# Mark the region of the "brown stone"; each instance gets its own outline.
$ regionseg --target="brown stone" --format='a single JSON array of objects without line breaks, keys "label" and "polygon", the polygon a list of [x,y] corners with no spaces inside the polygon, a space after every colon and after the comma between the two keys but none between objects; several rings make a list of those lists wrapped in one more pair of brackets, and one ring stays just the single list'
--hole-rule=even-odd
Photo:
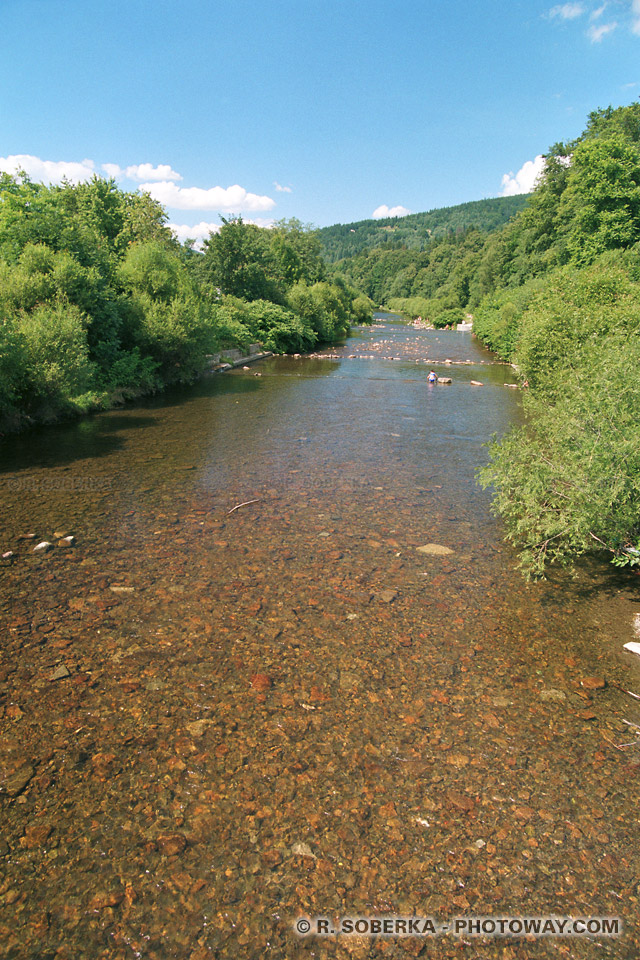
[{"label": "brown stone", "polygon": [[187,841],[184,835],[179,833],[162,835],[156,838],[156,842],[159,850],[164,856],[174,856],[183,852],[187,845]]},{"label": "brown stone", "polygon": [[25,848],[33,848],[41,845],[52,833],[52,828],[48,823],[36,823],[26,826],[25,833],[22,843]]},{"label": "brown stone", "polygon": [[124,892],[119,891],[102,891],[94,895],[90,901],[89,906],[89,910],[99,911],[109,907],[113,907],[119,905],[124,898]]},{"label": "brown stone", "polygon": [[34,768],[30,764],[25,764],[16,770],[4,780],[0,781],[0,794],[4,793],[11,797],[18,796],[25,788],[34,776],[35,772]]}]

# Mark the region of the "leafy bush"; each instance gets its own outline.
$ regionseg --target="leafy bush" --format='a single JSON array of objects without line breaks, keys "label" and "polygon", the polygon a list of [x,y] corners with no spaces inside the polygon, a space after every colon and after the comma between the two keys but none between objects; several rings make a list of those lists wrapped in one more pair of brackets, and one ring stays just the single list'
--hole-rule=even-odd
[{"label": "leafy bush", "polygon": [[454,326],[465,321],[466,318],[465,313],[461,308],[451,308],[438,313],[433,316],[432,321],[434,327],[440,329],[449,326]]},{"label": "leafy bush", "polygon": [[561,382],[554,385],[552,402],[548,392],[528,394],[526,401],[527,424],[491,446],[491,463],[479,473],[483,486],[493,486],[496,493],[495,508],[505,520],[508,538],[521,550],[521,564],[527,576],[540,576],[551,562],[566,564],[588,551],[603,549],[618,555],[638,540],[640,492],[640,381],[636,375],[640,361],[640,334],[619,331],[603,342],[592,341],[584,349],[580,365],[566,365]]},{"label": "leafy bush", "polygon": [[39,305],[30,313],[19,318],[19,334],[22,341],[24,369],[22,395],[29,412],[39,414],[44,411],[48,417],[58,409],[73,408],[83,395],[90,391],[94,385],[95,367],[90,360],[86,332],[86,320],[76,306],[60,302]]},{"label": "leafy bush", "polygon": [[253,335],[253,339],[261,342],[265,349],[278,353],[306,352],[314,346],[316,339],[315,333],[301,318],[291,311],[270,302],[261,300],[256,300],[246,306],[246,323]]},{"label": "leafy bush", "polygon": [[526,424],[491,446],[491,463],[479,473],[482,484],[496,489],[495,507],[505,520],[508,538],[519,548],[526,575],[540,576],[549,562],[568,563],[588,550],[605,549],[620,557],[628,546],[637,545],[640,511],[640,381],[636,375],[640,362],[640,286],[631,276],[605,259],[585,271],[560,271],[533,299],[520,318],[521,333],[516,352],[521,374],[531,386],[524,396]]},{"label": "leafy bush", "polygon": [[143,353],[150,357],[157,363],[159,372],[165,382],[190,381],[206,368],[206,355],[212,352],[215,345],[214,313],[202,300],[192,296],[177,296],[168,302],[150,299],[143,294],[136,298],[141,310],[140,340],[139,346]]}]

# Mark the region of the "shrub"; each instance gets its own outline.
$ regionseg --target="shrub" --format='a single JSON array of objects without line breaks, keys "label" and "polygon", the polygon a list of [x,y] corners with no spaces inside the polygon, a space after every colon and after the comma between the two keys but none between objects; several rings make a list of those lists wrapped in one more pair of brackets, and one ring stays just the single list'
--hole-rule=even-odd
[{"label": "shrub", "polygon": [[63,302],[40,304],[29,314],[22,315],[19,319],[19,334],[23,344],[24,363],[23,395],[30,412],[46,411],[46,415],[50,416],[62,409],[72,407],[94,386],[95,366],[90,360],[86,332],[86,320],[77,307]]}]

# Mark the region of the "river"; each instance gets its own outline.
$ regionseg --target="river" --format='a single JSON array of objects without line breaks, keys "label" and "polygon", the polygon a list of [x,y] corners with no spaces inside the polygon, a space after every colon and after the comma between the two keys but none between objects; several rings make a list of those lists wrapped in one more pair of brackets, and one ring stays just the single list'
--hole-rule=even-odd
[{"label": "river", "polygon": [[[633,578],[595,564],[527,586],[474,474],[487,455],[485,443],[521,418],[511,368],[497,362],[469,333],[419,330],[381,314],[372,328],[358,328],[344,345],[306,357],[274,357],[125,408],[2,440],[0,547],[15,554],[0,564],[2,598],[0,816],[0,941],[8,958],[288,958],[301,957],[628,958],[640,956],[638,802],[640,712],[638,658],[621,652],[640,604]],[[376,915],[435,917],[606,916],[623,920],[623,935],[539,939],[475,937],[465,928],[430,939],[298,936],[296,919]],[[425,382],[430,366],[451,385]]]}]

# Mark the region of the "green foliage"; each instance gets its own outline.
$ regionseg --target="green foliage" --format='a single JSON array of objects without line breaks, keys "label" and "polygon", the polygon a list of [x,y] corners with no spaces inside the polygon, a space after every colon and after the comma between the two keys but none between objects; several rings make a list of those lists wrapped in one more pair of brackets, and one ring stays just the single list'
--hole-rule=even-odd
[{"label": "green foliage", "polygon": [[640,492],[640,381],[636,373],[640,362],[640,287],[632,269],[623,269],[604,258],[587,270],[562,270],[530,300],[520,319],[521,334],[515,354],[522,375],[531,385],[525,396],[526,425],[491,446],[491,462],[480,474],[482,484],[495,487],[495,507],[505,520],[508,538],[520,549],[525,574],[540,576],[549,562],[570,563],[577,557],[598,547],[624,559],[638,541]]},{"label": "green foliage", "polygon": [[273,303],[265,301],[255,301],[247,305],[247,325],[251,331],[254,339],[260,341],[266,349],[279,353],[306,352],[314,346],[316,339],[315,333],[303,320],[292,311]]},{"label": "green foliage", "polygon": [[519,340],[522,324],[522,316],[531,301],[544,287],[544,280],[532,280],[522,286],[498,289],[491,295],[484,298],[474,312],[473,317],[474,332],[489,348],[508,360],[514,360],[515,350]]},{"label": "green foliage", "polygon": [[33,311],[20,317],[18,331],[22,346],[23,362],[21,391],[28,414],[47,417],[59,410],[85,404],[84,398],[93,384],[94,368],[89,356],[85,319],[76,306],[62,303],[39,304]]},{"label": "green foliage", "polygon": [[423,252],[434,239],[458,237],[473,229],[486,233],[500,228],[526,205],[527,198],[523,196],[487,199],[395,218],[373,219],[323,228],[317,233],[327,262],[332,263],[348,258],[356,257],[365,251],[381,247],[392,249],[403,248]]},{"label": "green foliage", "polygon": [[481,481],[496,488],[496,507],[505,521],[509,539],[520,549],[523,568],[527,575],[540,576],[549,562],[570,563],[578,556],[599,547],[621,556],[629,545],[637,542],[640,493],[640,385],[636,374],[640,360],[640,338],[636,332],[631,338],[617,332],[603,344],[590,344],[583,354],[581,366],[568,367],[551,403],[547,396],[531,394],[526,405],[528,424],[491,447],[491,464],[481,472]]},{"label": "green foliage", "polygon": [[176,252],[158,241],[137,242],[130,246],[119,268],[119,279],[125,290],[148,296],[151,300],[168,302],[180,292],[182,275],[184,275],[184,268]]},{"label": "green foliage", "polygon": [[235,217],[227,220],[223,218],[223,225],[218,233],[211,233],[208,239],[204,241],[205,253],[199,268],[207,280],[223,294],[248,300],[265,299],[279,299],[276,281],[276,262],[265,231],[254,225],[244,223],[241,217]]},{"label": "green foliage", "polygon": [[26,364],[26,356],[24,340],[20,336],[15,319],[3,319],[0,314],[0,423],[13,427],[19,425],[21,418],[20,397],[24,387]]},{"label": "green foliage", "polygon": [[138,346],[143,354],[151,358],[156,363],[163,382],[189,382],[205,369],[207,355],[213,352],[216,341],[213,312],[208,304],[196,296],[180,295],[166,301],[152,299],[144,294],[137,298],[141,320],[138,335]]},{"label": "green foliage", "polygon": [[464,311],[459,308],[449,308],[437,313],[433,316],[432,323],[435,328],[440,329],[447,327],[453,327],[459,323],[463,323],[466,318]]},{"label": "green foliage", "polygon": [[359,295],[354,298],[352,302],[351,308],[354,324],[367,325],[373,323],[373,305],[371,300],[364,295]]},{"label": "green foliage", "polygon": [[572,261],[578,263],[589,263],[606,250],[630,247],[640,238],[640,146],[626,142],[618,136],[585,140],[576,147],[560,211],[569,222],[568,248]]},{"label": "green foliage", "polygon": [[282,285],[289,287],[298,282],[314,283],[325,278],[326,270],[322,253],[322,245],[316,230],[310,225],[303,225],[298,219],[278,220],[269,231],[267,237],[277,264],[277,274]]}]

